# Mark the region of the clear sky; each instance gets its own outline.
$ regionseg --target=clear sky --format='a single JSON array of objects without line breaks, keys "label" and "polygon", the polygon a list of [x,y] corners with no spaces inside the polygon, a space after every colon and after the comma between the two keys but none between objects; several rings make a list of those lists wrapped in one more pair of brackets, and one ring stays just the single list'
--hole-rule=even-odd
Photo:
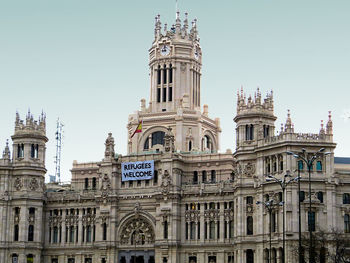
[{"label": "clear sky", "polygon": [[[42,110],[47,113],[47,166],[50,175],[54,173],[55,138],[56,121],[59,116],[64,124],[64,143],[62,151],[62,180],[69,180],[72,162],[101,161],[104,153],[104,143],[108,132],[112,132],[116,142],[116,152],[126,155],[127,132],[126,127],[128,115],[139,108],[141,98],[149,99],[148,54],[154,35],[154,16],[159,13],[162,21],[171,25],[175,19],[175,0],[136,0],[132,1],[104,0],[48,0],[0,0],[0,148],[4,148],[6,140],[13,134],[16,110],[24,119],[29,107],[36,119]],[[245,92],[253,94],[258,85],[264,94],[270,90],[274,91],[276,122],[277,130],[286,118],[287,109],[290,109],[296,132],[307,132],[318,133],[321,119],[327,120],[328,110],[332,111],[334,126],[334,139],[337,143],[336,156],[350,156],[350,119],[346,120],[350,112],[350,0],[295,0],[291,1],[271,0],[179,0],[179,8],[182,14],[188,10],[190,20],[197,17],[203,55],[201,102],[209,105],[209,116],[222,118],[221,151],[235,147],[233,118],[236,110],[237,90],[243,85]]]}]

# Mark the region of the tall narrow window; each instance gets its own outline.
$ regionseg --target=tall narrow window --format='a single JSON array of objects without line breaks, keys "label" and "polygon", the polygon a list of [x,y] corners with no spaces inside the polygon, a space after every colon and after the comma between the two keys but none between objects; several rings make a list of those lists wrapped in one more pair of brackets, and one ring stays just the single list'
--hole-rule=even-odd
[{"label": "tall narrow window", "polygon": [[309,232],[311,228],[311,231],[315,231],[315,212],[308,212],[308,230]]},{"label": "tall narrow window", "polygon": [[316,166],[316,170],[318,171],[322,171],[322,162],[321,161],[317,161]]},{"label": "tall narrow window", "polygon": [[230,220],[229,223],[229,238],[233,238],[234,234],[234,225],[232,220]]},{"label": "tall narrow window", "polygon": [[53,230],[53,243],[57,243],[58,241],[58,227],[54,227]]},{"label": "tall narrow window", "polygon": [[253,197],[251,196],[247,196],[246,199],[247,204],[252,205],[253,203]]},{"label": "tall narrow window", "polygon": [[197,238],[199,241],[201,237],[200,236],[200,222],[197,222]]},{"label": "tall narrow window", "polygon": [[298,168],[299,170],[303,170],[304,168],[304,164],[302,160],[299,160],[298,163]]},{"label": "tall narrow window", "polygon": [[28,241],[33,241],[34,239],[34,227],[33,225],[29,225],[28,230]]},{"label": "tall narrow window", "polygon": [[253,218],[252,216],[248,216],[247,219],[247,235],[253,235]]},{"label": "tall narrow window", "polygon": [[103,241],[106,241],[107,239],[107,224],[105,223],[103,223]]},{"label": "tall narrow window", "polygon": [[211,172],[211,182],[216,182],[216,172],[217,171],[213,170]]},{"label": "tall narrow window", "polygon": [[38,144],[32,144],[31,147],[31,158],[38,158]]},{"label": "tall narrow window", "polygon": [[18,144],[17,151],[17,157],[19,158],[23,158],[24,156],[24,144]]},{"label": "tall narrow window", "polygon": [[86,228],[86,242],[91,242],[91,225],[88,225]]},{"label": "tall narrow window", "polygon": [[92,180],[92,189],[95,190],[96,190],[97,182],[96,177],[93,177]]},{"label": "tall narrow window", "polygon": [[194,171],[193,180],[193,184],[198,184],[198,172],[196,171]]},{"label": "tall narrow window", "polygon": [[19,239],[19,225],[17,224],[15,225],[14,226],[14,241],[18,241]]},{"label": "tall narrow window", "polygon": [[250,125],[250,140],[253,140],[254,138],[254,126],[252,125]]},{"label": "tall narrow window", "polygon": [[346,233],[350,233],[350,218],[349,214],[345,214],[344,219],[344,232]]},{"label": "tall narrow window", "polygon": [[208,235],[208,224],[209,223],[205,222],[204,229],[204,238],[207,239]]},{"label": "tall narrow window", "polygon": [[249,249],[246,251],[246,263],[254,263],[254,254],[253,250]]},{"label": "tall narrow window", "polygon": [[163,235],[164,239],[168,239],[168,222],[166,221],[164,221],[163,227],[164,227],[163,231]]},{"label": "tall narrow window", "polygon": [[169,88],[168,86],[168,101],[170,101],[171,103],[172,99],[172,94],[173,96],[172,92],[173,94],[172,87],[171,85]]},{"label": "tall narrow window", "polygon": [[163,72],[163,82],[164,84],[167,83],[167,70],[166,65],[164,65]]},{"label": "tall narrow window", "polygon": [[277,214],[273,213],[271,215],[271,232],[276,232],[276,215]]},{"label": "tall narrow window", "polygon": [[188,150],[191,151],[192,149],[192,141],[190,139],[188,146]]},{"label": "tall narrow window", "polygon": [[27,255],[27,262],[25,263],[33,263],[34,261],[34,256],[32,254],[28,254],[30,255]]},{"label": "tall narrow window", "polygon": [[156,170],[154,171],[153,184],[156,185],[158,184],[158,171]]},{"label": "tall narrow window", "polygon": [[215,223],[214,221],[210,221],[209,226],[210,230],[209,228],[209,239],[214,239],[215,237]]},{"label": "tall narrow window", "polygon": [[220,237],[220,221],[217,221],[217,234],[216,238],[219,239]]},{"label": "tall narrow window", "polygon": [[228,226],[228,223],[225,219],[224,224],[224,237],[225,239],[228,238],[228,234],[227,230]]},{"label": "tall narrow window", "polygon": [[343,204],[350,204],[350,194],[348,193],[344,193],[343,196]]},{"label": "tall narrow window", "polygon": [[160,66],[158,66],[157,75],[157,84],[160,85],[161,83],[161,70]]},{"label": "tall narrow window", "polygon": [[161,89],[159,88],[157,88],[157,102],[160,102],[161,100]]},{"label": "tall narrow window", "polygon": [[305,200],[305,192],[304,191],[300,191],[299,196],[299,201],[302,202]]},{"label": "tall narrow window", "polygon": [[185,226],[185,237],[187,241],[188,239],[188,224],[186,221]]},{"label": "tall narrow window", "polygon": [[87,178],[85,178],[85,186],[84,184],[85,189],[88,189],[89,185],[89,179]]},{"label": "tall narrow window", "polygon": [[170,64],[169,69],[169,83],[173,83],[173,71],[172,64]]},{"label": "tall narrow window", "polygon": [[163,102],[166,102],[166,89],[167,88],[163,87]]},{"label": "tall narrow window", "polygon": [[321,204],[322,202],[323,204],[323,192],[319,191],[318,193],[317,191],[317,196]]},{"label": "tall narrow window", "polygon": [[202,171],[202,182],[206,182],[207,180],[207,175],[206,171]]},{"label": "tall narrow window", "polygon": [[92,241],[95,242],[96,232],[96,225],[93,225],[92,229],[93,231],[92,237]]},{"label": "tall narrow window", "polygon": [[195,222],[190,222],[190,238],[191,240],[195,239]]},{"label": "tall narrow window", "polygon": [[70,226],[69,231],[69,242],[74,242],[74,226]]}]

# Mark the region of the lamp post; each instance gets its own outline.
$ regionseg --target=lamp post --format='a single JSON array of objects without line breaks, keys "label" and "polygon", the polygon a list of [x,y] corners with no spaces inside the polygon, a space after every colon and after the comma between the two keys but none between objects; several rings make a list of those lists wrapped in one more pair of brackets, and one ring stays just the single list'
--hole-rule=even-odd
[{"label": "lamp post", "polygon": [[273,199],[272,199],[265,202],[261,201],[257,201],[256,204],[259,205],[261,204],[262,205],[268,210],[269,214],[269,263],[271,263],[271,254],[272,250],[271,245],[272,240],[271,231],[272,226],[271,221],[271,217],[273,209],[277,204],[275,204]]},{"label": "lamp post", "polygon": [[280,203],[282,205],[283,211],[283,245],[282,258],[282,262],[285,263],[285,205],[284,207],[285,202],[284,200],[285,194],[285,190],[288,185],[293,182],[295,182],[299,180],[299,177],[297,177],[287,180],[287,177],[291,177],[289,173],[288,172],[281,178],[283,179],[279,179],[271,175],[267,175],[266,181],[268,182],[270,181],[274,181],[278,183],[282,189],[282,199]]},{"label": "lamp post", "polygon": [[[313,163],[317,158],[317,157],[325,151],[325,148],[322,148],[315,152],[310,156],[306,155],[306,151],[303,147],[302,152],[302,154],[298,154],[290,151],[287,152],[288,155],[291,155],[297,159],[299,159],[307,165],[308,171],[309,194],[309,209],[308,218],[309,240],[309,261],[310,263],[314,263],[315,261],[313,254],[312,239],[311,217],[312,204],[311,203],[311,172],[313,164]],[[299,197],[299,262],[301,263],[301,226],[300,219],[301,221],[300,212],[301,214],[300,205],[300,195]],[[300,166],[298,162],[298,177],[300,177]],[[331,152],[327,152],[323,155],[327,155],[331,154]],[[299,196],[300,194],[300,182],[298,187],[299,191]]]}]

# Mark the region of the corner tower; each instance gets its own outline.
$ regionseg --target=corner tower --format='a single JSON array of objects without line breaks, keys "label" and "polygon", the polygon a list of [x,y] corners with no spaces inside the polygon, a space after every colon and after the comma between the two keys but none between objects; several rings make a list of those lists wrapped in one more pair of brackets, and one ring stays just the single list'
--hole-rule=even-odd
[{"label": "corner tower", "polygon": [[269,137],[274,136],[275,128],[274,123],[277,118],[274,115],[274,106],[273,95],[272,91],[266,95],[266,98],[262,102],[262,96],[259,87],[253,97],[249,95],[248,100],[243,92],[243,88],[241,88],[241,92],[237,94],[238,99],[237,102],[237,113],[234,119],[236,123],[236,151],[239,152],[239,151],[252,150],[257,146],[259,140]]},{"label": "corner tower", "polygon": [[[208,106],[205,104],[201,113],[201,70],[202,52],[197,27],[197,19],[192,20],[190,30],[187,12],[182,24],[179,11],[177,12],[175,24],[170,26],[166,24],[162,25],[159,14],[155,18],[154,40],[149,51],[150,86],[150,100],[147,108],[145,99],[141,99],[141,109],[134,114],[130,115],[127,126],[129,135],[128,140],[128,154],[152,151],[163,151],[164,143],[164,137],[170,127],[174,137],[175,150],[186,152],[194,151],[199,152],[216,152],[219,147],[219,119],[212,120],[208,116]],[[134,137],[132,135],[137,126],[142,121],[142,133],[136,133]]]}]

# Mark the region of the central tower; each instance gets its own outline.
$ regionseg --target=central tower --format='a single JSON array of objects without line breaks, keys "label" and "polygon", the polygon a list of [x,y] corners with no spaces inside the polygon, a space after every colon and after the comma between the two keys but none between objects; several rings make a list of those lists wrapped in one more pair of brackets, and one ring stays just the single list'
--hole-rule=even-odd
[{"label": "central tower", "polygon": [[[150,100],[147,108],[145,99],[141,99],[141,109],[134,114],[130,115],[128,123],[128,154],[139,153],[147,151],[163,151],[164,137],[169,131],[169,126],[174,137],[174,145],[176,150],[184,152],[217,152],[219,145],[219,119],[212,120],[208,116],[208,106],[204,105],[202,113],[200,96],[201,90],[201,67],[202,55],[197,28],[197,20],[193,19],[190,30],[187,12],[182,24],[179,11],[177,12],[175,24],[169,26],[165,23],[163,27],[159,15],[155,17],[154,40],[149,50],[150,88]],[[142,122],[142,132],[131,136],[140,122]]]}]

